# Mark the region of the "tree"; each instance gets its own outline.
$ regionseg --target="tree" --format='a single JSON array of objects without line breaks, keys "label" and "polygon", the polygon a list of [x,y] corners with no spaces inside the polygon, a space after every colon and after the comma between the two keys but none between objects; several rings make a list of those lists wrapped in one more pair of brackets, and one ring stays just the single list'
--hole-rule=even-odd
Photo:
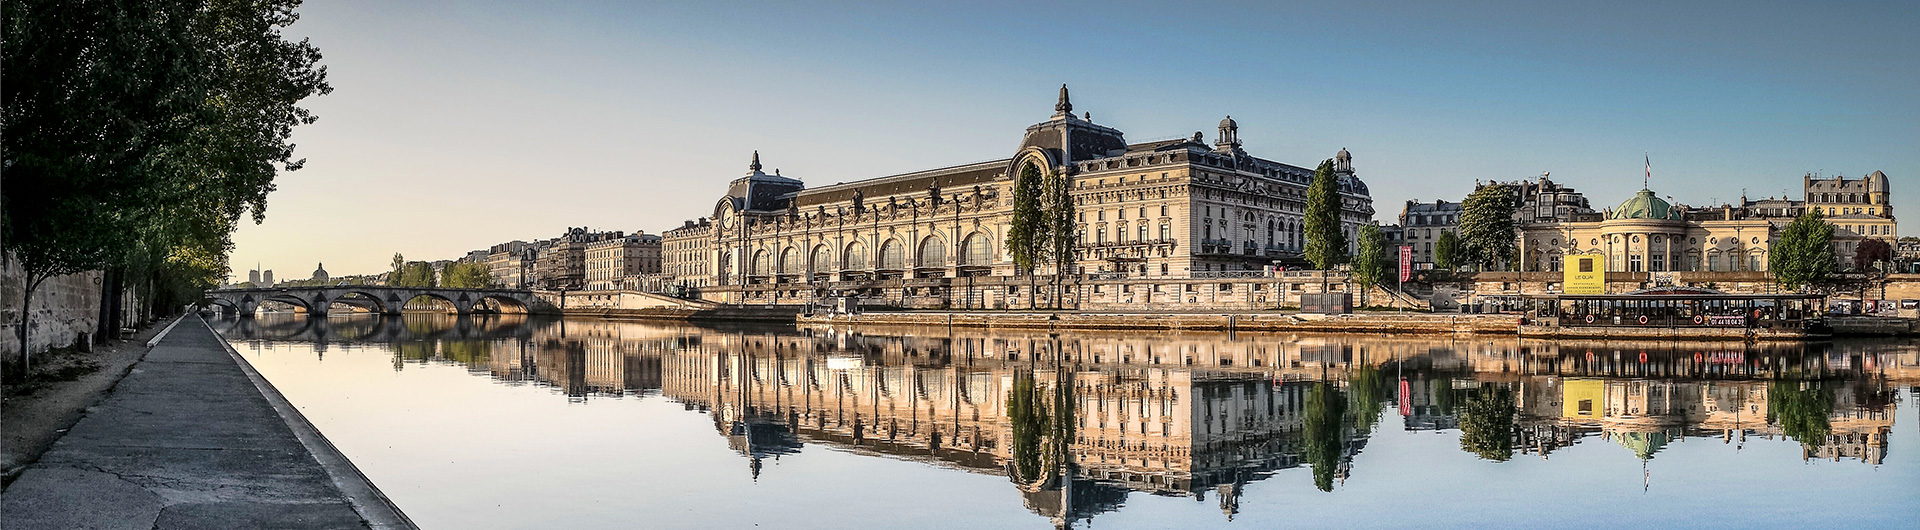
[{"label": "tree", "polygon": [[[7,185],[0,189],[0,242],[19,261],[26,277],[19,338],[25,353],[32,294],[46,278],[88,270],[109,270],[109,290],[123,278],[134,279],[148,311],[165,298],[154,296],[163,286],[199,285],[223,266],[233,227],[248,210],[256,222],[263,219],[266,196],[278,171],[299,169],[288,140],[294,126],[313,122],[313,116],[295,104],[306,97],[329,92],[318,50],[307,42],[285,42],[279,30],[297,20],[295,0],[240,2],[231,0],[87,2],[12,0],[0,5],[0,69],[8,73],[0,111],[0,165],[7,173]],[[119,300],[117,288],[105,299]]]},{"label": "tree", "polygon": [[1492,184],[1479,187],[1463,202],[1459,225],[1459,240],[1456,259],[1463,261],[1481,271],[1490,270],[1503,261],[1513,263],[1517,240],[1514,218],[1514,194],[1506,185]]},{"label": "tree", "polygon": [[1045,217],[1048,228],[1049,253],[1057,275],[1071,274],[1075,258],[1074,247],[1077,242],[1077,234],[1076,207],[1070,194],[1071,188],[1071,177],[1061,172],[1048,172],[1046,209]]},{"label": "tree", "polygon": [[1818,208],[1807,208],[1804,213],[1787,226],[1778,240],[1772,247],[1768,266],[1779,284],[1789,289],[1799,289],[1826,282],[1833,272],[1835,261],[1832,245],[1834,226],[1826,222]]},{"label": "tree", "polygon": [[1452,269],[1457,265],[1456,260],[1458,256],[1459,244],[1459,239],[1453,231],[1443,230],[1434,246],[1435,267],[1442,269]]},{"label": "tree", "polygon": [[1007,234],[1007,245],[1016,269],[1029,276],[1046,258],[1049,232],[1043,209],[1043,198],[1044,186],[1041,171],[1030,162],[1023,166],[1015,185],[1012,218]]},{"label": "tree", "polygon": [[490,270],[484,264],[472,262],[455,262],[447,267],[442,274],[443,278],[442,285],[446,287],[459,288],[483,288],[492,287],[493,280]]},{"label": "tree", "polygon": [[1868,238],[1860,242],[1854,249],[1853,266],[1855,271],[1870,271],[1878,263],[1892,263],[1893,251],[1892,246],[1883,240],[1874,238]]},{"label": "tree", "polygon": [[1329,159],[1322,162],[1316,170],[1308,190],[1305,217],[1305,256],[1317,269],[1326,270],[1346,260],[1347,241],[1341,225],[1342,201],[1338,192],[1338,177],[1334,172],[1333,160]]},{"label": "tree", "polygon": [[392,286],[400,286],[406,268],[407,262],[401,253],[396,252],[391,261],[391,267],[388,279],[388,284]]},{"label": "tree", "polygon": [[1353,258],[1351,266],[1353,280],[1360,288],[1362,306],[1366,305],[1367,296],[1373,288],[1381,283],[1386,273],[1386,253],[1387,241],[1377,224],[1372,223],[1362,226],[1358,237],[1357,252]]}]

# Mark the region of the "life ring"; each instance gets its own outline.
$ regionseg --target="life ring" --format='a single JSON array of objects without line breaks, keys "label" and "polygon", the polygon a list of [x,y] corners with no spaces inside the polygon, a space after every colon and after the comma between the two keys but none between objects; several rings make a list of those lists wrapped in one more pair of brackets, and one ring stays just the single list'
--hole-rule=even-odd
[{"label": "life ring", "polygon": [[1695,325],[1702,324],[1704,321],[1704,317],[1700,315],[1696,315],[1692,318]]},{"label": "life ring", "polygon": [[1700,353],[1696,352],[1694,356],[1694,359],[1697,363],[1702,361],[1704,356]]},{"label": "life ring", "polygon": [[1642,325],[1647,324],[1649,320],[1647,316],[1643,315],[1638,317],[1638,323]]},{"label": "life ring", "polygon": [[1594,316],[1592,315],[1587,315],[1585,318],[1585,323],[1590,324],[1592,324],[1595,320]]},{"label": "life ring", "polygon": [[1648,357],[1646,352],[1643,351],[1639,353],[1639,363],[1646,363]]}]

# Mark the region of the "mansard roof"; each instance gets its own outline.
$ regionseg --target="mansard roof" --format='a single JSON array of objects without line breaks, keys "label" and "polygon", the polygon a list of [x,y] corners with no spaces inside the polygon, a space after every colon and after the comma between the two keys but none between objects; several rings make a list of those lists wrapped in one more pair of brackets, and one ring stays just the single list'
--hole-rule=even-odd
[{"label": "mansard roof", "polygon": [[851,201],[857,194],[870,200],[895,195],[908,195],[925,192],[930,186],[945,190],[988,183],[998,179],[1011,159],[994,160],[888,176],[796,191],[784,196],[793,199],[802,210],[818,205],[840,202]]}]

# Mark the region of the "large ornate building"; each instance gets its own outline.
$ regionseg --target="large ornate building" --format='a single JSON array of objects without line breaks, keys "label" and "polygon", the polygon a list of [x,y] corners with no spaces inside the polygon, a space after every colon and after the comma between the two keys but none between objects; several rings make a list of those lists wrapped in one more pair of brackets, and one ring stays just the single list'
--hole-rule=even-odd
[{"label": "large ornate building", "polygon": [[[1739,205],[1692,207],[1673,204],[1645,188],[1613,209],[1595,213],[1562,200],[1559,214],[1547,215],[1544,206],[1537,217],[1521,220],[1519,248],[1524,271],[1559,271],[1560,257],[1571,254],[1604,254],[1609,272],[1765,272],[1768,267],[1770,246],[1789,224],[1809,208],[1818,209],[1835,228],[1833,245],[1837,264],[1842,270],[1852,268],[1855,249],[1865,238],[1894,242],[1898,230],[1890,201],[1890,184],[1885,174],[1877,171],[1860,179],[1804,177],[1803,200],[1776,198],[1753,200],[1742,197]],[[1571,195],[1572,189],[1563,189],[1559,196]],[[1551,190],[1543,177],[1541,190]],[[1535,210],[1531,202],[1522,211]]]},{"label": "large ornate building", "polygon": [[[747,174],[734,180],[713,207],[710,226],[705,219],[665,233],[665,271],[685,275],[682,285],[723,285],[1002,275],[1016,273],[1004,242],[1011,219],[1015,181],[1028,166],[1050,175],[1049,185],[1065,185],[1075,205],[1079,232],[1074,273],[1183,278],[1261,269],[1280,260],[1297,260],[1304,243],[1305,198],[1314,170],[1255,157],[1242,150],[1235,120],[1222,119],[1212,146],[1197,131],[1192,137],[1130,144],[1122,132],[1074,114],[1064,85],[1051,118],[1029,127],[1010,158],[810,188],[797,178],[763,172],[757,152]],[[1348,241],[1375,214],[1367,187],[1354,173],[1350,155],[1343,149],[1334,157]]]}]

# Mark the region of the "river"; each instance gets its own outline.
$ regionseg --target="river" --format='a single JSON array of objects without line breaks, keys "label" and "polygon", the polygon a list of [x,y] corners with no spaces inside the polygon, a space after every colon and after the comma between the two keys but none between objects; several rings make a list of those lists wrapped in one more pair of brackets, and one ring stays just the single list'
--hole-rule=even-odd
[{"label": "river", "polygon": [[1537,526],[1902,527],[1920,519],[1920,423],[1910,402],[1920,397],[1920,346],[1909,340],[1845,340],[1807,345],[1675,344],[1523,341],[1509,337],[1178,333],[1045,333],[936,328],[797,329],[792,326],[723,327],[519,316],[333,316],[270,315],[214,321],[215,328],[410,517],[424,528],[1045,528]]}]

